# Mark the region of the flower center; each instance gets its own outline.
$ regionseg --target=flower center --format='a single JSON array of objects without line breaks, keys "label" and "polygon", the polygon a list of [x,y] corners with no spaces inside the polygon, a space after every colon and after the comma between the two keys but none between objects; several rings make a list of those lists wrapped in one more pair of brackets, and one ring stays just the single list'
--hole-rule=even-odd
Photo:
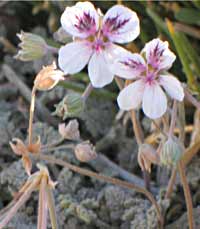
[{"label": "flower center", "polygon": [[110,42],[109,41],[103,34],[101,30],[99,30],[96,34],[87,38],[87,39],[90,43],[92,47],[93,50],[97,52],[101,51],[101,50],[105,49],[106,45]]},{"label": "flower center", "polygon": [[102,50],[103,48],[104,50],[105,45],[103,40],[100,38],[96,38],[93,43],[93,46],[92,46],[95,51],[98,52]]},{"label": "flower center", "polygon": [[151,85],[151,83],[152,85],[156,77],[155,72],[147,72],[145,80],[145,83],[147,83]]}]

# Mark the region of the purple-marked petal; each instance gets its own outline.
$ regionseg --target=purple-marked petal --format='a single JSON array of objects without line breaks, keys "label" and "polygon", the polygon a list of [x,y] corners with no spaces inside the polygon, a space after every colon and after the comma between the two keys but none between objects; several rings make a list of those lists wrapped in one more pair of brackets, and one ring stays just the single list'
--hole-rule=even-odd
[{"label": "purple-marked petal", "polygon": [[170,75],[160,75],[159,79],[160,85],[162,85],[165,90],[169,95],[170,97],[179,101],[182,101],[184,97],[184,91],[181,85],[180,81],[173,76],[169,74]]},{"label": "purple-marked petal", "polygon": [[164,70],[169,69],[172,65],[176,58],[175,54],[169,50],[167,41],[164,42],[158,38],[156,38],[146,44],[142,52],[145,52],[147,61],[148,65],[149,64],[154,68],[158,70]]},{"label": "purple-marked petal", "polygon": [[125,110],[129,110],[137,108],[140,104],[141,104],[144,91],[145,85],[144,81],[142,80],[138,80],[133,83],[132,83],[126,87],[120,92],[118,97],[117,100],[118,104],[120,108],[120,109]]},{"label": "purple-marked petal", "polygon": [[142,107],[145,114],[147,116],[152,119],[156,119],[159,118],[166,112],[167,108],[167,100],[166,96],[161,88],[158,83],[154,81],[150,84],[146,83],[144,91],[143,99],[142,103]]},{"label": "purple-marked petal", "polygon": [[59,67],[63,70],[65,74],[72,74],[76,73],[80,71],[85,67],[89,60],[92,54],[92,49],[87,42],[83,41],[79,41],[81,42],[73,42],[66,45],[60,48],[58,57],[58,61]]},{"label": "purple-marked petal", "polygon": [[88,69],[89,77],[93,86],[96,88],[101,88],[110,83],[111,83],[114,77],[114,75],[110,70],[109,62],[108,57],[108,53],[105,52],[107,51],[102,51],[100,52],[95,52],[92,56],[89,62]]},{"label": "purple-marked petal", "polygon": [[84,38],[94,34],[98,29],[99,25],[99,16],[92,3],[88,2],[80,2],[75,5],[71,7],[67,7],[61,17],[61,24],[64,30],[68,33],[75,37]]},{"label": "purple-marked petal", "polygon": [[139,19],[134,11],[131,10],[126,7],[118,5],[114,5],[111,9],[108,10],[103,19],[103,27],[102,29],[103,33],[110,41],[118,43],[126,43],[131,41],[135,39],[139,34],[140,30],[139,23]]},{"label": "purple-marked petal", "polygon": [[146,65],[144,60],[142,56],[138,54],[133,54],[130,52],[127,51],[123,53],[117,58],[116,58],[114,62],[111,66],[112,71],[117,75],[123,78],[128,79],[132,79],[140,76],[146,69]]}]

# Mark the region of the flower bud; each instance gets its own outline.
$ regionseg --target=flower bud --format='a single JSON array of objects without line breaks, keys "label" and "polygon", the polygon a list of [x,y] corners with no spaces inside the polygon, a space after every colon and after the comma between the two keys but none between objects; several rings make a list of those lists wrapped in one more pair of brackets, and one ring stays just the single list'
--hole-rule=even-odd
[{"label": "flower bud", "polygon": [[65,44],[73,41],[71,36],[61,27],[55,32],[54,31],[53,37],[55,40],[61,43]]},{"label": "flower bud", "polygon": [[72,140],[76,140],[80,139],[79,124],[76,119],[70,121],[69,122],[66,126],[65,123],[59,124],[59,132],[61,136],[65,139]]},{"label": "flower bud", "polygon": [[84,102],[82,98],[79,94],[78,94],[73,93],[66,95],[62,101],[59,104],[55,105],[56,109],[54,113],[53,114],[63,118],[63,120],[64,120],[69,117],[74,117],[79,115],[84,109]]},{"label": "flower bud", "polygon": [[21,51],[20,49],[15,57],[15,58],[20,60],[23,61],[30,61],[42,58],[46,53],[47,51],[47,45],[44,39],[38,35],[21,31],[21,33],[17,35],[21,41],[21,42],[19,45],[20,48],[21,46]]},{"label": "flower bud", "polygon": [[97,156],[97,154],[93,145],[88,142],[84,142],[79,144],[75,147],[75,155],[78,160],[82,162],[87,162],[96,158]]},{"label": "flower bud", "polygon": [[64,80],[64,76],[63,78],[64,73],[62,71],[58,70],[55,62],[54,61],[51,65],[45,66],[43,68],[37,75],[35,79],[34,84],[37,90],[41,90],[44,91],[52,89],[60,80]]},{"label": "flower bud", "polygon": [[42,177],[40,178],[44,178],[44,176],[47,180],[47,184],[50,189],[54,189],[57,183],[57,182],[52,181],[52,179],[50,177],[49,172],[47,167],[42,164],[37,163],[37,165],[36,165],[39,170],[40,171],[36,173],[40,176]]},{"label": "flower bud", "polygon": [[176,137],[169,137],[167,141],[164,143],[163,148],[161,154],[161,163],[167,166],[176,166],[179,160],[181,159],[184,149],[183,145],[180,143]]}]

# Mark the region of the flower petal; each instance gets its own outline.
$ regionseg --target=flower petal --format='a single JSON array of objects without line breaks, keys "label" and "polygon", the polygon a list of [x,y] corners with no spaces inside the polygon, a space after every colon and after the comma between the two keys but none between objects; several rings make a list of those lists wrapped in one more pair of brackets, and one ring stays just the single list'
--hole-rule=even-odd
[{"label": "flower petal", "polygon": [[114,77],[114,74],[110,71],[110,67],[109,62],[108,53],[105,52],[107,51],[102,51],[100,52],[95,52],[92,56],[89,62],[88,69],[89,77],[93,86],[96,88],[101,88],[110,83],[111,83]]},{"label": "flower petal", "polygon": [[153,39],[153,40],[147,43],[142,51],[142,53],[145,52],[146,54],[147,63],[151,65],[152,67],[157,69],[160,70],[169,69],[172,65],[176,58],[175,54],[169,50],[167,41],[164,42],[158,38],[157,39]]},{"label": "flower petal", "polygon": [[182,101],[184,97],[184,91],[179,80],[173,76],[171,75],[161,75],[159,76],[160,80],[160,85],[162,85],[167,93],[174,99],[179,100],[177,101]]},{"label": "flower petal", "polygon": [[131,41],[135,39],[139,34],[140,30],[139,23],[139,19],[134,11],[131,10],[126,7],[118,5],[114,5],[111,9],[108,10],[103,19],[103,33],[110,41],[120,43],[126,43]]},{"label": "flower petal", "polygon": [[87,42],[81,41],[79,42],[73,42],[66,45],[60,48],[58,57],[58,61],[59,67],[63,70],[65,74],[73,74],[78,72],[82,70],[88,62],[90,57],[91,57],[92,51],[92,50]]},{"label": "flower petal", "polygon": [[144,91],[143,99],[142,104],[143,110],[146,116],[147,116],[152,119],[156,119],[159,118],[166,112],[167,108],[167,101],[166,96],[161,88],[157,82],[152,82],[152,84],[150,84],[146,83]]},{"label": "flower petal", "polygon": [[65,31],[73,36],[81,38],[85,38],[93,34],[98,30],[99,24],[99,16],[92,3],[88,2],[78,2],[77,4],[71,7],[67,7],[61,17],[61,24],[63,28]]},{"label": "flower petal", "polygon": [[129,110],[137,108],[141,103],[143,95],[145,84],[143,80],[138,80],[133,83],[132,83],[126,87],[120,92],[118,97],[117,100],[118,104],[120,108],[120,109],[125,110]]},{"label": "flower petal", "polygon": [[128,79],[132,79],[140,76],[142,72],[144,72],[146,69],[146,65],[144,60],[142,56],[138,54],[133,54],[130,52],[126,51],[116,58],[115,59],[114,63],[111,65],[111,69],[114,73],[115,74],[123,78]]}]

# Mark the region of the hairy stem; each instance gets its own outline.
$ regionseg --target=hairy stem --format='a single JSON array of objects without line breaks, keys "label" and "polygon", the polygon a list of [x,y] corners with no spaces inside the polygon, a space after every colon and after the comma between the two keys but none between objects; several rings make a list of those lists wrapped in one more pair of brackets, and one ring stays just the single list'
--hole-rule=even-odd
[{"label": "hairy stem", "polygon": [[[182,164],[184,164],[184,166],[187,166],[188,162],[189,163],[199,150],[200,148],[200,141],[198,141],[190,147],[186,149],[186,150],[183,155],[181,159]],[[175,168],[172,172],[169,183],[167,189],[166,195],[165,196],[166,198],[170,198],[171,194],[173,190],[173,186],[175,182],[176,173],[177,173],[176,169]]]},{"label": "hairy stem", "polygon": [[193,207],[191,195],[188,183],[187,184],[187,180],[185,172],[185,167],[181,161],[180,161],[178,165],[178,168],[180,176],[181,181],[183,186],[185,198],[187,207],[187,211],[189,224],[189,228],[192,229],[194,228],[194,224],[193,211]]},{"label": "hairy stem", "polygon": [[39,194],[39,198],[38,215],[38,220],[37,229],[46,229],[47,227],[47,217],[48,213],[47,202],[47,195],[46,191],[47,181],[47,177],[45,176],[43,176],[41,180]]},{"label": "hairy stem", "polygon": [[53,147],[55,147],[61,144],[62,142],[63,144],[64,138],[61,137],[60,139],[56,140],[56,141],[51,143],[51,144],[42,145],[41,149],[44,150],[45,149],[49,149]]},{"label": "hairy stem", "polygon": [[176,126],[177,111],[177,102],[178,101],[174,100],[172,111],[171,120],[169,132],[169,136],[172,137],[174,132],[175,124]]},{"label": "hairy stem", "polygon": [[185,166],[190,162],[195,155],[199,152],[200,146],[200,138],[199,141],[198,141],[191,146],[192,147],[187,148],[187,149],[184,154],[181,160],[182,160]]},{"label": "hairy stem", "polygon": [[64,161],[60,159],[57,159],[51,156],[40,154],[36,155],[35,153],[33,156],[39,159],[48,161],[48,162],[52,164],[56,164],[67,168],[77,173],[94,178],[109,183],[133,190],[134,190],[145,195],[151,202],[155,207],[158,217],[160,224],[163,225],[163,219],[160,208],[153,196],[150,192],[145,189],[133,184],[123,181],[122,180],[110,177],[100,174],[81,168]]},{"label": "hairy stem", "polygon": [[30,146],[32,143],[32,133],[33,119],[34,115],[35,103],[35,99],[36,87],[33,86],[31,97],[30,113],[29,114],[29,122],[28,135],[29,133],[28,138],[28,142]]},{"label": "hairy stem", "polygon": [[142,132],[141,127],[139,124],[138,120],[136,116],[136,112],[133,110],[130,111],[132,124],[133,126],[133,130],[135,134],[136,140],[138,145],[141,145],[142,144],[144,140]]},{"label": "hairy stem", "polygon": [[82,98],[84,101],[85,102],[93,90],[94,89],[91,83],[89,83],[82,95]]},{"label": "hairy stem", "polygon": [[57,219],[56,214],[55,204],[53,194],[49,187],[46,188],[46,189],[48,201],[48,206],[50,217],[52,229],[58,229]]},{"label": "hairy stem", "polygon": [[186,87],[184,89],[185,97],[188,101],[198,109],[200,109],[200,102],[194,97],[192,95]]},{"label": "hairy stem", "polygon": [[59,48],[54,47],[49,45],[46,45],[46,49],[48,53],[48,51],[51,52],[53,54],[58,54]]},{"label": "hairy stem", "polygon": [[167,190],[165,196],[166,199],[169,199],[170,198],[173,191],[173,187],[175,182],[177,173],[177,169],[175,167],[172,171],[171,176],[169,182],[167,186]]}]

